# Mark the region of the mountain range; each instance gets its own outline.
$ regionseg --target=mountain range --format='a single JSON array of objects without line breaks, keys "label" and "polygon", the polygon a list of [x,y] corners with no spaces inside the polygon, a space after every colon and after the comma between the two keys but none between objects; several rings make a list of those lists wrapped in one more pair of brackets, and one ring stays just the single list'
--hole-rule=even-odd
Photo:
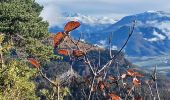
[{"label": "mountain range", "polygon": [[[112,37],[112,49],[119,49],[123,45],[125,41],[128,36],[129,29],[131,26],[133,21],[136,20],[136,24],[133,35],[132,36],[128,44],[125,48],[124,51],[126,55],[131,56],[137,56],[135,57],[142,56],[156,56],[164,54],[170,53],[170,13],[165,12],[161,11],[149,11],[141,13],[127,16],[126,16],[119,20],[115,20],[114,18],[108,17],[100,17],[102,18],[93,17],[85,15],[77,14],[70,14],[64,13],[64,18],[66,22],[65,23],[68,21],[75,20],[79,21],[81,24],[81,26],[70,34],[76,39],[80,38],[80,33],[82,33],[82,41],[86,41],[86,42],[106,48],[108,48],[109,47],[108,40],[109,37]],[[53,27],[50,27],[49,30],[51,33],[55,33],[59,31],[62,31],[63,29],[57,26]]]}]

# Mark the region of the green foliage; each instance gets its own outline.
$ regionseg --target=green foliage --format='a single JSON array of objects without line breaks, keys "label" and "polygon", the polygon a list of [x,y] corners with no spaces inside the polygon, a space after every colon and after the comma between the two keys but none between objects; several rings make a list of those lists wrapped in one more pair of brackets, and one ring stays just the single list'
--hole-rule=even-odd
[{"label": "green foliage", "polygon": [[32,56],[30,57],[35,57],[44,62],[44,60],[49,61],[49,58],[56,58],[59,56],[54,56],[53,49],[51,45],[44,44],[43,42],[49,36],[48,29],[48,23],[44,21],[43,21],[41,17],[39,17],[41,10],[42,12],[43,7],[39,5],[34,1],[36,0],[1,0],[0,3],[0,32],[4,34],[5,38],[4,42],[5,41],[11,41],[11,45],[13,45],[13,49],[14,49],[21,55],[23,55],[19,58],[23,57]]},{"label": "green foliage", "polygon": [[40,16],[39,18],[40,13],[42,9],[42,7],[37,4],[34,0],[1,0],[0,3],[0,32],[2,32],[6,34],[10,34],[14,35],[19,34],[25,37],[25,38],[29,37],[36,38],[40,39],[41,38],[48,36],[48,23],[44,22]]},{"label": "green foliage", "polygon": [[31,77],[33,78],[36,72],[36,70],[31,69],[26,65],[27,64],[16,60],[8,60],[4,66],[6,67],[0,69],[1,74],[0,75],[0,96],[4,98],[6,100],[12,100],[10,99],[20,100],[25,98],[26,99],[33,100],[38,99],[35,94],[35,85],[33,81],[31,81]]},{"label": "green foliage", "polygon": [[[37,71],[35,69],[31,69],[28,65],[26,58],[28,57],[32,57],[39,58],[37,59],[41,62],[50,61],[49,59],[58,57],[59,56],[54,56],[52,46],[50,45],[45,44],[44,41],[49,36],[48,29],[48,23],[44,21],[42,21],[42,19],[39,15],[43,8],[34,1],[36,0],[1,0],[0,3],[0,58],[1,62],[0,63],[0,99],[5,100],[12,100],[10,99],[19,100],[38,100],[38,99],[35,92],[36,92],[36,85],[34,81],[33,80],[36,76]],[[12,52],[10,51],[15,50],[17,55],[15,57],[11,56]]]}]

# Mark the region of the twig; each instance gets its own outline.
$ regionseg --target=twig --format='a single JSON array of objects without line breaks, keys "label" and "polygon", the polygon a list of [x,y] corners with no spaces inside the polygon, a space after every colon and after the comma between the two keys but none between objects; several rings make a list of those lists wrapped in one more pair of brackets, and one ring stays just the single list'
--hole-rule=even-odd
[{"label": "twig", "polygon": [[135,23],[134,21],[132,28],[129,32],[129,33],[128,37],[126,41],[119,51],[118,52],[118,53],[114,55],[111,59],[112,60],[110,60],[96,73],[99,73],[103,71],[106,67],[110,66],[114,59],[115,61],[116,58],[121,52],[127,44],[129,40],[133,33],[135,25]]},{"label": "twig", "polygon": [[93,78],[90,90],[90,94],[89,95],[88,100],[90,100],[92,92],[94,86],[94,82],[96,77],[96,74]]},{"label": "twig", "polygon": [[56,84],[51,80],[44,75],[40,69],[38,69],[39,72],[41,76],[45,79],[50,83],[56,87],[58,87],[58,85]]},{"label": "twig", "polygon": [[158,99],[159,100],[160,100],[160,97],[158,89],[157,80],[157,64],[155,67],[155,74],[154,72],[155,80],[156,91]]},{"label": "twig", "polygon": [[114,57],[112,55],[112,47],[111,49],[112,43],[112,32],[109,37],[109,48],[110,52],[109,55],[110,53],[110,58]]}]

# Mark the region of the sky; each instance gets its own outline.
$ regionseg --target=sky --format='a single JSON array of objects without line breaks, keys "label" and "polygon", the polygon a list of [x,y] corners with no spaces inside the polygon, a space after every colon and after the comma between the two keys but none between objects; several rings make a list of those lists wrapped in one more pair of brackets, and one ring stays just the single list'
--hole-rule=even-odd
[{"label": "sky", "polygon": [[105,17],[112,17],[116,19],[119,19],[125,16],[134,14],[141,13],[147,11],[161,11],[170,12],[170,0],[36,0],[39,4],[44,6],[44,10],[42,11],[41,16],[50,23],[50,27],[51,26],[55,25],[55,23],[55,22],[59,22],[56,25],[58,24],[62,23],[61,17],[63,16],[62,14],[63,12],[74,13],[79,13],[91,16],[100,17],[104,16]]}]

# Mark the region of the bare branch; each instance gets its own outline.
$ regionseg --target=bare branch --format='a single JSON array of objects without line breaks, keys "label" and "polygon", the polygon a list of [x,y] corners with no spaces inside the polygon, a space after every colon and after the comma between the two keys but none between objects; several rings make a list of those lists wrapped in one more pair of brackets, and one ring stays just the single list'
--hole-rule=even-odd
[{"label": "bare branch", "polygon": [[132,28],[129,32],[128,38],[127,39],[123,46],[121,48],[118,52],[118,53],[114,55],[111,59],[111,60],[108,61],[97,73],[98,73],[102,72],[105,68],[111,65],[111,64],[117,57],[122,51],[127,44],[129,40],[133,33],[135,25],[135,20],[132,26]]}]

